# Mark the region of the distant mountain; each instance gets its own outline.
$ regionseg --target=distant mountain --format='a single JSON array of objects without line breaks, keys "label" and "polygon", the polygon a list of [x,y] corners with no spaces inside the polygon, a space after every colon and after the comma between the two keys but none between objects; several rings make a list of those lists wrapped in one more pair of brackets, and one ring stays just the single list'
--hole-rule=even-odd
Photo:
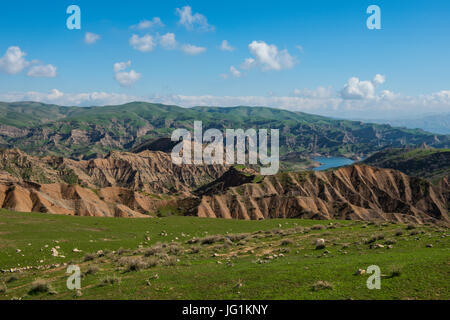
[{"label": "distant mountain", "polygon": [[284,110],[261,107],[205,107],[183,108],[176,106],[137,102],[114,106],[94,107],[64,107],[33,102],[19,102],[15,103],[0,103],[0,147],[20,149],[34,155],[53,155],[76,159],[88,159],[106,155],[112,150],[138,150],[145,149],[145,142],[159,138],[169,138],[172,131],[177,128],[192,129],[195,120],[201,120],[205,129],[216,128],[222,130],[226,128],[243,129],[253,128],[280,129],[280,153],[284,155],[295,152],[300,155],[318,154],[342,156],[360,156],[390,147],[418,146],[424,143],[428,145],[440,148],[450,147],[450,136],[433,134],[419,130],[413,130],[402,128],[394,128],[389,125],[368,124],[357,121],[339,120],[303,113],[296,113]]},{"label": "distant mountain", "polygon": [[443,177],[450,176],[450,149],[441,149],[425,148],[427,147],[413,149],[409,148],[393,149],[387,149],[376,153],[363,161],[363,163],[377,167],[395,169],[403,172],[409,175],[437,181]]},{"label": "distant mountain", "polygon": [[[421,117],[414,118],[396,119],[389,119],[391,120],[384,119],[380,119],[370,120],[371,122],[387,124],[398,127],[404,127],[414,129],[421,129],[430,132],[440,134],[450,134],[450,113],[442,113],[444,114],[432,115],[425,115]],[[362,118],[361,121],[365,121]]]}]

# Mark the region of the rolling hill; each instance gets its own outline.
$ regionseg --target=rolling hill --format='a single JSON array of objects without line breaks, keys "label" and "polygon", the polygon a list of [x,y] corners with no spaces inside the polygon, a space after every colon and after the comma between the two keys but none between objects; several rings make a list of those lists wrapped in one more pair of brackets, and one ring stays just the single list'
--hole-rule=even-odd
[{"label": "rolling hill", "polygon": [[450,149],[437,149],[425,147],[426,148],[399,148],[387,149],[376,153],[364,160],[364,163],[370,165],[382,168],[388,168],[401,171],[409,175],[428,179],[436,182],[446,176],[450,176]]},{"label": "rolling hill", "polygon": [[235,107],[231,108],[205,107],[183,108],[176,106],[136,102],[115,106],[93,107],[64,107],[33,102],[17,102],[15,103],[0,103],[0,147],[9,148],[18,148],[33,155],[54,155],[77,159],[87,159],[105,155],[112,150],[129,150],[149,140],[157,138],[168,138],[173,130],[177,128],[192,129],[194,120],[202,120],[204,130],[211,128],[223,129],[228,128],[238,129],[259,128],[280,130],[280,151],[282,155],[294,152],[302,155],[315,154],[350,156],[360,156],[390,147],[418,146],[424,143],[439,148],[446,148],[450,146],[450,136],[433,134],[422,131],[402,128],[394,128],[389,125],[368,124],[357,121],[339,120],[303,113],[296,113],[284,110],[261,107]]}]

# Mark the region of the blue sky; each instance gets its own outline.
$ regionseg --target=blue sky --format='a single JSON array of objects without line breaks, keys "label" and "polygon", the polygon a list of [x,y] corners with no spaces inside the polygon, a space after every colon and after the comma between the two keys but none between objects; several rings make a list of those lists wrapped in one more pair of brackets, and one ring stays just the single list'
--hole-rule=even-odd
[{"label": "blue sky", "polygon": [[[28,1],[2,2],[0,13],[0,100],[34,100],[71,105],[87,105],[119,103],[135,100],[153,101],[185,105],[264,105],[321,114],[380,117],[387,114],[397,115],[450,111],[450,38],[450,1],[374,1],[283,1],[251,0],[203,1],[197,0],[181,1],[89,1],[75,0],[71,1]],[[66,25],[66,8],[74,3],[81,8],[81,30],[67,30]],[[381,8],[381,30],[368,30],[366,8],[374,3]],[[12,46],[21,50],[8,53],[25,54],[19,62],[5,57]],[[169,50],[163,46],[163,36],[172,33],[176,40]],[[163,23],[146,28],[135,27],[142,21],[153,21],[156,16]],[[86,44],[86,32],[98,35],[98,40]],[[227,41],[232,51],[220,49],[223,39]],[[245,59],[253,59],[249,69],[244,67]],[[187,20],[177,13],[177,8],[183,11]],[[122,66],[114,70],[114,64],[123,62]],[[193,18],[194,24],[185,23]]]}]

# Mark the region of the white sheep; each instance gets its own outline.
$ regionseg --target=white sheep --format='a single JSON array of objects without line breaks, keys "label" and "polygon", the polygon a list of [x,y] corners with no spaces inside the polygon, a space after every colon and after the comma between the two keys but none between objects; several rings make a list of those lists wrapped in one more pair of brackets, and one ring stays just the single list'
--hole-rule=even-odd
[{"label": "white sheep", "polygon": [[316,243],[316,249],[321,249],[325,248],[325,239],[317,239],[315,245]]}]

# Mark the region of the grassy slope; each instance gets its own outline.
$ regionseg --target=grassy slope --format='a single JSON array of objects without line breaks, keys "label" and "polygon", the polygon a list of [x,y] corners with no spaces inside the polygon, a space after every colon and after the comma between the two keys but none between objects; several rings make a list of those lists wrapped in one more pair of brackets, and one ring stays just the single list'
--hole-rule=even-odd
[{"label": "grassy slope", "polygon": [[418,148],[414,149],[400,148],[393,148],[381,151],[364,160],[364,163],[383,168],[389,168],[399,170],[406,174],[429,179],[436,182],[443,177],[450,174],[450,149]]},{"label": "grassy slope", "polygon": [[[158,219],[127,219],[75,217],[27,213],[16,213],[0,210],[0,269],[20,266],[35,266],[74,261],[84,271],[91,265],[99,266],[100,270],[97,274],[85,276],[82,281],[82,295],[79,299],[327,299],[449,299],[449,243],[447,231],[429,227],[420,227],[418,235],[411,235],[405,226],[389,224],[381,225],[349,221],[339,221],[338,227],[319,230],[299,230],[299,226],[308,227],[319,224],[329,227],[330,221],[287,220],[243,221],[173,217]],[[16,274],[18,280],[5,284],[8,288],[6,293],[0,293],[0,298],[47,299],[73,299],[77,296],[65,287],[67,276],[63,267],[56,267],[48,270],[31,270]],[[180,260],[173,266],[158,266],[135,272],[126,272],[126,267],[118,265],[119,255],[112,253],[89,262],[82,262],[84,255],[101,249],[117,250],[121,247],[133,250],[123,255],[142,256],[142,250],[159,242],[177,241],[184,250],[175,257]],[[235,243],[225,248],[221,242],[209,245],[187,244],[188,239],[209,235],[231,233],[250,233],[261,231],[243,243]],[[373,264],[380,266],[383,274],[390,275],[392,270],[401,270],[400,276],[382,279],[381,290],[368,290],[365,284],[368,275],[356,276],[352,274],[359,268],[364,269]],[[56,291],[56,295],[45,294],[27,295],[31,282],[38,278],[47,279]],[[381,244],[388,239],[396,239],[393,249],[371,249],[363,242],[374,234],[384,234],[385,239],[376,241]],[[328,254],[314,248],[313,241],[319,237],[326,238]],[[312,286],[319,280],[331,282],[334,289],[313,291]],[[102,278],[113,275],[120,279],[120,283],[103,286],[98,285]],[[51,257],[50,248],[57,245],[61,247],[60,252],[67,258]],[[10,277],[10,273],[0,274],[0,285]],[[283,251],[284,256],[269,260],[263,258],[269,255],[273,256]],[[280,245],[282,239],[292,239],[292,244]],[[395,230],[403,229],[404,235],[394,236]],[[191,247],[199,247],[199,253],[189,253]],[[82,249],[82,253],[72,253],[73,248]],[[426,248],[426,244],[433,244],[433,248]],[[266,234],[264,230],[276,230]],[[145,241],[146,236],[150,236],[150,241]],[[343,244],[348,244],[348,248],[343,249]],[[160,279],[152,278],[157,273]],[[168,236],[161,235],[164,230]]]},{"label": "grassy slope", "polygon": [[[351,155],[357,153],[368,153],[386,146],[417,145],[424,143],[438,147],[447,147],[450,140],[449,136],[439,136],[440,143],[435,140],[435,135],[419,130],[412,130],[401,128],[393,128],[387,125],[367,124],[355,121],[339,120],[304,113],[261,107],[235,107],[231,108],[205,107],[185,108],[140,102],[132,102],[124,105],[86,108],[74,107],[61,107],[36,103],[18,103],[12,104],[0,103],[0,123],[33,130],[33,136],[13,139],[6,137],[4,145],[13,145],[26,151],[36,153],[40,151],[68,156],[90,155],[92,153],[104,153],[107,149],[98,145],[90,146],[66,143],[64,139],[55,146],[43,137],[39,130],[43,128],[52,134],[56,133],[69,136],[73,129],[84,130],[101,137],[106,133],[117,141],[122,138],[127,147],[154,137],[169,137],[172,130],[176,128],[192,128],[194,120],[202,121],[205,130],[209,128],[273,128],[280,129],[281,154],[293,151],[328,153],[338,155]],[[153,127],[146,135],[135,140],[138,129],[149,124]],[[351,143],[347,141],[348,136],[354,138]]]}]

